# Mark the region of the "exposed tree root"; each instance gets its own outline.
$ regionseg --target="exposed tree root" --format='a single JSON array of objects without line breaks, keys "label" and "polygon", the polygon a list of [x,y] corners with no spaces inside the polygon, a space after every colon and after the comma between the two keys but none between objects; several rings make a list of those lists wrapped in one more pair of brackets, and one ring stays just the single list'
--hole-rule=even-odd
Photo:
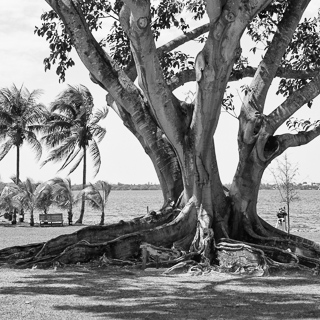
[{"label": "exposed tree root", "polygon": [[[188,235],[194,232],[196,224],[196,211],[193,203],[191,200],[182,210],[164,209],[160,213],[127,222],[121,222],[115,225],[103,226],[95,226],[84,228],[72,234],[59,236],[47,242],[34,245],[8,248],[0,251],[0,263],[3,265],[9,265],[24,268],[35,265],[46,268],[55,263],[66,264],[70,264],[86,262],[100,257],[104,254],[113,259],[125,259],[138,257],[140,253],[140,246],[142,242],[146,242],[165,247],[172,247],[174,242],[183,239],[189,239]],[[180,243],[181,247],[188,246],[188,244]]]},{"label": "exposed tree root", "polygon": [[[306,266],[306,267],[317,268],[319,264],[320,254],[320,245],[312,241],[295,235],[289,234],[277,229],[270,225],[265,221],[261,220],[263,226],[269,233],[270,237],[262,237],[254,233],[254,231],[247,226],[245,228],[247,235],[247,241],[254,244],[256,248],[259,245],[265,252],[269,252],[280,253],[279,248],[284,252],[291,252],[294,256],[298,258],[300,264]],[[279,258],[271,257],[273,259],[277,260],[284,254],[277,254]]]},{"label": "exposed tree root", "polygon": [[320,269],[320,246],[309,240],[279,231],[261,220],[261,224],[265,230],[262,235],[245,223],[245,235],[243,241],[238,241],[227,238],[215,240],[213,231],[209,228],[202,232],[201,247],[196,251],[190,252],[192,242],[195,237],[197,228],[197,211],[192,198],[182,210],[166,208],[159,212],[127,222],[122,221],[117,224],[106,226],[93,226],[84,228],[72,234],[60,236],[47,242],[8,248],[0,250],[0,266],[20,268],[30,268],[35,266],[42,268],[91,263],[95,262],[98,266],[105,266],[112,265],[138,267],[143,269],[151,267],[160,268],[169,268],[164,274],[170,274],[180,272],[188,272],[192,275],[203,274],[213,272],[229,272],[237,274],[262,275],[278,272],[289,272],[294,271],[318,274]]}]

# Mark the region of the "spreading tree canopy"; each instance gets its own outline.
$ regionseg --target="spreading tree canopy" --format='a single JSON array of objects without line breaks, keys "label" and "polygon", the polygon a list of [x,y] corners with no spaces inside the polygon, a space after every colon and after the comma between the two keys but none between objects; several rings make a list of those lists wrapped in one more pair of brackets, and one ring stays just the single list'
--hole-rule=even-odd
[{"label": "spreading tree canopy", "polygon": [[[73,262],[77,259],[88,260],[94,256],[105,254],[112,258],[126,259],[138,255],[141,242],[199,254],[206,262],[215,263],[217,256],[222,264],[223,257],[217,253],[240,248],[262,256],[269,266],[287,262],[291,265],[319,267],[319,245],[275,229],[259,217],[256,208],[259,187],[263,173],[271,162],[289,148],[307,144],[320,134],[319,122],[308,121],[302,124],[290,118],[305,105],[311,107],[312,100],[320,94],[319,53],[319,38],[316,19],[301,19],[311,0],[245,0],[167,1],[130,0],[116,1],[45,0],[53,9],[42,15],[42,25],[34,30],[38,35],[45,36],[49,44],[50,54],[44,61],[46,70],[55,64],[57,73],[63,82],[67,68],[75,65],[68,53],[74,48],[88,71],[92,81],[106,90],[108,104],[112,107],[132,133],[136,136],[153,163],[163,190],[165,205],[158,215],[142,219],[136,224],[120,224],[115,226],[82,230],[76,235],[66,236],[65,241],[54,239],[43,247],[31,262],[56,252],[60,242],[60,255],[55,259],[62,263]],[[229,84],[244,78],[251,78],[247,85],[239,84],[238,92],[242,92],[242,103],[238,118],[239,127],[238,136],[239,161],[230,190],[226,191],[221,183],[216,158],[214,139],[222,108],[233,110],[232,94],[227,91]],[[274,78],[280,78],[278,92],[284,96],[283,102],[266,114],[266,100]],[[188,82],[193,82],[195,94],[192,102],[181,101],[173,91]],[[257,66],[251,65],[250,59],[242,54],[242,41],[245,37],[252,40],[252,53],[256,53],[258,47],[265,50],[254,58],[259,60]],[[188,42],[200,43],[200,48],[194,57],[180,50],[180,46]],[[181,34],[168,42],[158,45],[162,33],[177,28]],[[284,124],[298,128],[298,132],[278,134],[279,128]],[[110,30],[104,31],[105,21],[114,19]],[[238,241],[251,243],[251,251],[247,245],[239,245]],[[106,38],[98,38],[101,27]],[[79,241],[90,237],[90,244]],[[235,259],[225,265],[236,263]]]}]

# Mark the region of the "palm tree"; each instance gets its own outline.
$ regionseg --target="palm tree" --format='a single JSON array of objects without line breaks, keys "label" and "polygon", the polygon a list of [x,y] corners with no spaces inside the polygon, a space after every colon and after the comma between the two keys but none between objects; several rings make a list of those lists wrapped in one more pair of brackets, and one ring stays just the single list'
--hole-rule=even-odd
[{"label": "palm tree", "polygon": [[[46,212],[47,208],[52,204],[52,190],[51,186],[47,186],[47,183],[33,183],[30,178],[26,178],[24,182],[20,181],[17,185],[15,176],[12,179],[15,184],[8,187],[9,196],[11,200],[10,204],[15,208],[21,210],[27,209],[30,213],[30,226],[34,226],[34,212],[35,208],[44,210]],[[6,201],[7,196],[3,199]]]},{"label": "palm tree", "polygon": [[53,199],[53,189],[51,185],[46,182],[43,183],[37,187],[35,195],[35,205],[37,209],[43,210],[44,214],[47,214],[49,208],[52,204],[54,202]]},{"label": "palm tree", "polygon": [[0,143],[2,143],[0,147],[0,161],[8,154],[12,147],[16,147],[16,183],[19,184],[20,170],[20,148],[25,140],[30,145],[35,152],[38,159],[40,159],[42,152],[42,147],[35,134],[36,131],[40,129],[46,118],[48,112],[44,105],[37,102],[38,97],[42,92],[39,90],[35,90],[30,93],[27,89],[22,86],[19,90],[14,84],[11,88],[4,88],[0,90]]},{"label": "palm tree", "polygon": [[31,179],[27,178],[25,182],[21,182],[20,180],[18,185],[15,181],[17,180],[15,178],[11,179],[15,182],[15,185],[12,187],[16,190],[15,191],[16,196],[15,197],[19,202],[20,203],[19,208],[21,210],[25,209],[29,210],[30,214],[30,226],[34,226],[34,212],[36,200],[36,184],[32,183]]},{"label": "palm tree", "polygon": [[15,213],[15,209],[17,209],[21,207],[20,203],[16,196],[17,196],[17,191],[15,187],[11,185],[6,185],[8,186],[5,186],[1,193],[0,198],[0,209],[5,210],[9,215],[9,220],[15,220],[16,218]]},{"label": "palm tree", "polygon": [[[19,184],[20,170],[20,148],[25,140],[31,146],[36,154],[37,159],[40,159],[42,151],[42,147],[35,134],[35,131],[39,130],[47,115],[47,111],[44,106],[36,101],[42,92],[39,90],[35,90],[30,93],[27,89],[22,86],[19,90],[14,84],[11,88],[4,88],[0,90],[0,143],[3,143],[0,147],[0,161],[7,155],[14,145],[16,148],[16,183]],[[17,212],[15,208],[13,216],[12,224],[16,224],[16,216]]]},{"label": "palm tree", "polygon": [[[43,141],[52,149],[48,157],[43,163],[42,166],[51,161],[56,162],[64,160],[60,170],[61,170],[73,163],[69,173],[70,175],[79,165],[83,161],[83,176],[82,183],[84,189],[86,185],[87,157],[87,150],[93,159],[93,168],[95,169],[94,176],[98,173],[101,163],[101,158],[98,146],[107,131],[97,123],[107,116],[108,109],[106,106],[101,110],[97,110],[93,115],[93,98],[89,90],[85,86],[81,85],[77,87],[70,86],[60,94],[57,98],[51,105],[51,115],[44,129]],[[82,223],[84,214],[85,204],[84,198],[81,207],[80,216],[76,223]]]},{"label": "palm tree", "polygon": [[97,182],[96,186],[91,184],[81,191],[78,195],[77,199],[79,200],[83,198],[83,196],[92,208],[97,209],[101,211],[101,214],[100,225],[104,225],[105,215],[105,208],[107,204],[108,198],[111,191],[111,185],[104,181],[100,181],[98,182]]},{"label": "palm tree", "polygon": [[53,200],[60,208],[69,210],[68,211],[68,217],[69,223],[70,225],[72,221],[73,211],[73,206],[75,199],[72,189],[71,179],[67,178],[65,179],[58,177],[55,178],[51,179],[47,182],[52,185],[53,193]]}]

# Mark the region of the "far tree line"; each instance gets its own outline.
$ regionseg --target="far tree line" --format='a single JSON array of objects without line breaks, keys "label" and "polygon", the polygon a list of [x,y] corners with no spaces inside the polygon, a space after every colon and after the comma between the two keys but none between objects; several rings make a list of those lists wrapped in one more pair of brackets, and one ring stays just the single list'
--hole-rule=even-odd
[{"label": "far tree line", "polygon": [[[161,190],[161,188],[160,184],[148,184],[150,183],[142,184],[129,184],[119,183],[115,184],[109,183],[110,184],[113,191],[122,190]],[[74,191],[82,190],[83,187],[82,184],[72,184],[71,188]],[[14,185],[14,183],[13,182],[9,183],[1,182],[0,180],[0,193],[1,193],[5,186],[8,185]],[[92,184],[98,189],[101,182],[100,180]],[[40,182],[36,183],[40,185]]]}]

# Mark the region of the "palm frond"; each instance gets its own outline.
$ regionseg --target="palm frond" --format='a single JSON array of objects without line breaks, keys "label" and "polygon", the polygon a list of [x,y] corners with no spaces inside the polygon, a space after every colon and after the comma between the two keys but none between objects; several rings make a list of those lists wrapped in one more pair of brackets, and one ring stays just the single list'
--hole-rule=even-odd
[{"label": "palm frond", "polygon": [[94,185],[90,184],[88,186],[79,192],[76,198],[76,202],[79,202],[84,196],[84,198],[93,209],[97,209],[102,210],[103,206],[103,200],[101,195],[99,191]]},{"label": "palm frond", "polygon": [[26,125],[40,124],[44,124],[44,123],[49,115],[49,114],[48,110],[43,106],[45,105],[37,104],[35,105],[29,105],[22,116],[22,118],[26,121]]},{"label": "palm frond", "polygon": [[31,193],[33,194],[34,193],[36,188],[35,185],[30,178],[27,177],[24,183],[25,185],[25,189],[28,193],[32,194]]},{"label": "palm frond", "polygon": [[13,141],[11,139],[9,140],[3,144],[0,148],[0,161],[8,154],[11,149],[13,145]]},{"label": "palm frond", "polygon": [[11,125],[14,121],[14,119],[13,119],[11,114],[8,112],[4,110],[1,110],[0,108],[0,121],[2,124]]},{"label": "palm frond", "polygon": [[81,162],[84,156],[84,152],[82,148],[80,154],[78,154],[78,158],[71,169],[70,168],[69,175],[75,171]]},{"label": "palm frond", "polygon": [[44,132],[48,133],[52,133],[57,131],[60,130],[70,129],[74,124],[72,120],[71,122],[68,118],[61,116],[57,117],[53,117],[55,118],[47,122],[44,126]]},{"label": "palm frond", "polygon": [[77,113],[73,105],[64,101],[65,100],[55,100],[51,105],[50,109],[51,113],[58,112],[59,112],[59,114],[70,119],[75,119],[77,115]]},{"label": "palm frond", "polygon": [[106,204],[108,200],[109,195],[111,191],[112,187],[108,182],[104,181],[100,181],[101,187],[103,194],[104,205],[106,205]]},{"label": "palm frond", "polygon": [[82,149],[78,148],[73,151],[73,152],[68,155],[65,161],[61,167],[60,170],[62,170],[66,168],[77,156],[81,150]]},{"label": "palm frond", "polygon": [[42,95],[43,95],[44,91],[41,89],[36,89],[31,92],[31,93],[26,89],[28,88],[25,88],[26,92],[28,95],[28,104],[30,105],[38,103],[36,102],[38,98]]},{"label": "palm frond", "polygon": [[51,162],[58,162],[69,155],[69,154],[74,152],[74,150],[77,146],[77,137],[68,137],[63,144],[59,146],[52,150],[47,158],[41,165],[42,168],[46,163],[53,161]]},{"label": "palm frond", "polygon": [[104,106],[102,109],[98,109],[93,115],[91,122],[92,125],[96,124],[101,120],[106,118],[109,112],[109,110],[108,106]]},{"label": "palm frond", "polygon": [[9,112],[11,111],[10,108],[11,110],[12,103],[13,103],[15,99],[14,98],[14,93],[16,88],[14,85],[15,89],[14,87],[11,93],[11,90],[8,88],[4,88],[0,90],[0,103],[3,109]]},{"label": "palm frond", "polygon": [[62,131],[58,131],[44,135],[41,137],[40,141],[44,143],[48,146],[52,148],[55,148],[68,138],[69,138],[71,134],[69,130],[60,130]]},{"label": "palm frond", "polygon": [[41,209],[45,209],[49,207],[52,204],[53,200],[52,190],[52,186],[46,183],[43,183],[38,186],[37,187],[35,191],[35,197],[36,199],[35,204],[37,208]]},{"label": "palm frond", "polygon": [[30,125],[28,126],[28,130],[30,130],[30,131],[38,133],[43,131],[43,126],[45,125],[41,124],[32,124],[34,125]]},{"label": "palm frond", "polygon": [[41,145],[37,139],[33,131],[38,129],[37,125],[44,121],[45,117],[43,113],[47,112],[44,106],[36,101],[37,98],[41,92],[37,89],[31,93],[22,85],[19,89],[13,84],[11,88],[5,88],[0,90],[0,113],[1,135],[0,140],[4,140],[4,136],[9,139],[2,145],[0,151],[0,159],[2,160],[4,156],[8,153],[12,146],[12,145],[21,146],[24,140],[28,141],[32,147],[36,152],[37,157],[40,158],[42,150]]},{"label": "palm frond", "polygon": [[105,136],[106,132],[107,132],[105,128],[102,128],[102,127],[98,125],[95,125],[91,127],[92,133],[95,138],[97,138],[97,142],[100,143],[103,139]]},{"label": "palm frond", "polygon": [[29,131],[26,131],[24,132],[26,141],[27,141],[35,152],[36,156],[37,161],[38,160],[41,158],[42,152],[42,146],[40,142],[38,141],[36,136],[33,132]]},{"label": "palm frond", "polygon": [[53,193],[52,191],[54,202],[60,207],[66,209],[70,209],[72,206],[74,201],[74,197],[73,192],[71,186],[71,180],[68,178],[62,179],[64,178],[57,177],[48,181],[52,186]]},{"label": "palm frond", "polygon": [[11,177],[10,175],[10,178],[14,184],[14,185],[10,187],[19,187],[21,185],[22,181],[19,179],[18,183],[17,180],[17,179],[16,175],[12,175]]},{"label": "palm frond", "polygon": [[6,140],[7,138],[7,133],[0,124],[0,142],[2,142]]},{"label": "palm frond", "polygon": [[101,163],[101,157],[99,149],[97,143],[94,141],[96,140],[91,140],[89,147],[89,152],[92,158],[93,162],[94,173],[94,177],[96,176],[100,169]]},{"label": "palm frond", "polygon": [[82,85],[78,86],[74,86],[68,85],[68,88],[61,92],[51,106],[51,110],[54,111],[54,110],[68,114],[72,114],[74,118],[81,116],[84,114],[91,114],[93,105],[93,100],[92,96],[90,92],[86,87]]}]

